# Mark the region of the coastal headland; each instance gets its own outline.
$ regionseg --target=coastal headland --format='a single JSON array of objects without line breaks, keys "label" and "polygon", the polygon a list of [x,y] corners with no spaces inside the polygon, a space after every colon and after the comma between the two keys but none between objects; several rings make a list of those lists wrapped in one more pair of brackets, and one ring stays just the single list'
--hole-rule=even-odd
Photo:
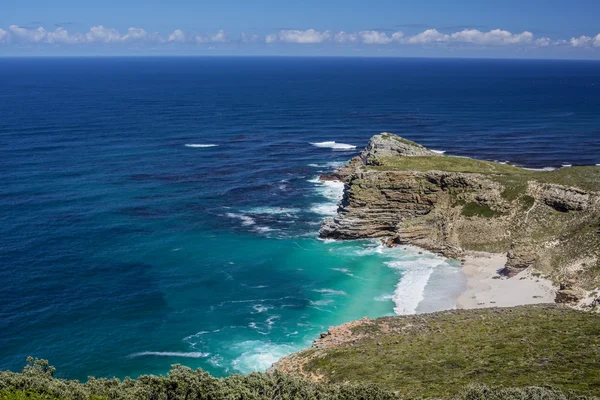
[{"label": "coastal headland", "polygon": [[550,385],[581,394],[598,394],[598,382],[589,374],[600,366],[597,362],[600,319],[597,314],[600,277],[600,168],[592,166],[537,170],[468,158],[447,156],[395,135],[384,133],[373,137],[364,151],[346,165],[320,179],[343,181],[345,188],[336,216],[325,220],[320,231],[321,237],[341,240],[375,238],[390,246],[416,246],[458,260],[467,279],[467,288],[456,300],[456,309],[429,314],[389,317],[353,321],[322,333],[311,348],[281,359],[271,369],[303,376],[318,382],[355,382],[374,383],[403,397],[418,396],[454,397],[468,384],[504,385],[520,387]]},{"label": "coastal headland", "polygon": [[[389,246],[414,245],[461,261],[469,281],[469,291],[492,291],[494,299],[474,304],[463,296],[459,303],[461,307],[528,304],[532,298],[542,302],[556,301],[586,307],[594,305],[600,280],[600,167],[586,166],[536,170],[494,162],[445,155],[393,134],[384,133],[373,137],[361,154],[331,174],[322,176],[322,180],[339,180],[345,183],[344,195],[336,216],[325,220],[320,231],[322,238],[343,239],[378,238]],[[538,284],[525,287],[516,281],[531,280]],[[502,290],[513,299],[502,299]],[[556,293],[552,293],[551,284],[556,285]]]}]

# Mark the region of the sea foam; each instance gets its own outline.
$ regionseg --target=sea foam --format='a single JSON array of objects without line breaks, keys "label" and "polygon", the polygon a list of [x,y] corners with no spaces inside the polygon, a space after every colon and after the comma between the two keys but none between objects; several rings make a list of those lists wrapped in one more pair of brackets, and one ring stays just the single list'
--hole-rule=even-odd
[{"label": "sea foam", "polygon": [[297,350],[289,345],[283,345],[253,340],[255,341],[246,341],[233,345],[233,350],[242,354],[233,360],[232,367],[237,371],[244,373],[248,373],[258,371],[264,371],[270,367],[281,358],[286,356]]},{"label": "sea foam", "polygon": [[148,351],[142,352],[132,354],[127,357],[131,358],[147,356],[173,357],[194,358],[205,358],[211,355],[209,353],[197,352],[159,352]]},{"label": "sea foam", "polygon": [[[425,289],[431,276],[435,269],[447,263],[444,258],[433,255],[424,255],[414,259],[391,261],[385,264],[392,268],[400,270],[402,274],[401,278],[397,284],[392,298],[395,304],[394,311],[397,315],[402,315],[415,314],[419,305],[424,298]],[[409,254],[408,257],[413,258]]]},{"label": "sea foam", "polygon": [[338,143],[334,141],[328,141],[324,142],[310,142],[310,144],[316,147],[325,148],[330,148],[334,150],[352,150],[356,149],[357,146],[348,144],[340,143]]},{"label": "sea foam", "polygon": [[185,144],[185,147],[196,148],[206,148],[219,146],[216,144]]}]

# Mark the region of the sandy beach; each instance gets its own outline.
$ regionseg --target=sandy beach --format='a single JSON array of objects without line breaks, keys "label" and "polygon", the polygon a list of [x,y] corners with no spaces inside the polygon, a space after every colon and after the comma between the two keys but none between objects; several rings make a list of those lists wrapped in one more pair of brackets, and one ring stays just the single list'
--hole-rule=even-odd
[{"label": "sandy beach", "polygon": [[506,254],[478,253],[473,252],[464,257],[463,270],[467,278],[467,290],[457,298],[457,309],[466,309],[496,307],[510,307],[519,305],[545,303],[554,303],[555,296],[557,288],[549,280],[532,275],[532,271],[526,270],[511,278],[499,275],[499,271],[503,268],[507,260]]}]

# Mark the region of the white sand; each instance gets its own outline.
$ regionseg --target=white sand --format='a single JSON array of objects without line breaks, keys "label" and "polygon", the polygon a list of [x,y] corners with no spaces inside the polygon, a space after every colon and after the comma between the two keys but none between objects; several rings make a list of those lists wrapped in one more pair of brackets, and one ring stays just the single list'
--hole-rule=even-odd
[{"label": "white sand", "polygon": [[530,271],[526,270],[511,278],[497,274],[504,266],[507,260],[506,255],[502,254],[480,253],[471,253],[464,258],[463,271],[467,278],[467,290],[457,298],[457,309],[465,309],[499,307],[509,307],[527,304],[553,303],[557,288],[547,279],[533,276]]}]

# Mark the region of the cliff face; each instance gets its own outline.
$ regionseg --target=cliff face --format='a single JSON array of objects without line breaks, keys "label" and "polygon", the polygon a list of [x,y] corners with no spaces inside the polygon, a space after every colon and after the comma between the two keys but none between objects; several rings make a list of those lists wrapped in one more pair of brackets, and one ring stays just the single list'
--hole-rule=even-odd
[{"label": "cliff face", "polygon": [[508,262],[504,272],[513,275],[525,268],[534,267],[558,281],[577,281],[574,285],[589,288],[597,287],[600,283],[600,167],[574,167],[551,171],[533,171],[502,164],[457,157],[442,156],[412,142],[391,134],[381,134],[373,137],[365,150],[347,165],[325,179],[340,179],[346,183],[345,192],[336,216],[325,221],[320,232],[322,237],[340,239],[381,238],[389,244],[412,244],[452,257],[458,257],[465,251],[470,250],[508,253]]}]

